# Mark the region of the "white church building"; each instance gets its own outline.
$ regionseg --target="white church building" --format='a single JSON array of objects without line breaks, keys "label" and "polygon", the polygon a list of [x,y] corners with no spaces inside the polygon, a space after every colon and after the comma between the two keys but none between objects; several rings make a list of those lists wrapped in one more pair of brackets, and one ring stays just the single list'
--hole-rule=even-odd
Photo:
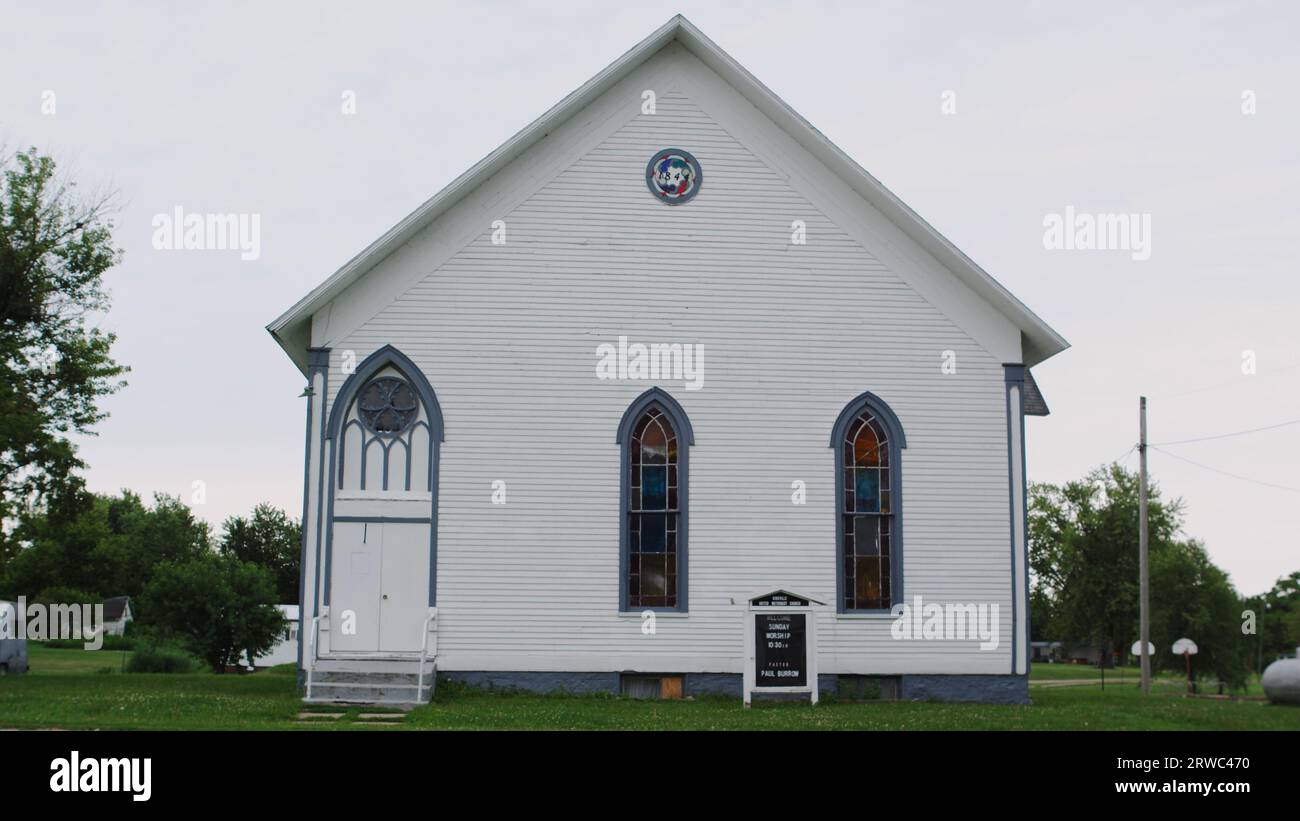
[{"label": "white church building", "polygon": [[864,685],[894,698],[1026,702],[1029,656],[1024,416],[1048,412],[1028,369],[1068,347],[1062,337],[680,15],[673,19],[437,194],[309,293],[267,328],[307,378],[299,661],[309,701],[413,702],[428,700],[436,679],[532,690],[741,694],[746,600],[757,592],[784,589],[815,600],[817,684],[824,691]]}]

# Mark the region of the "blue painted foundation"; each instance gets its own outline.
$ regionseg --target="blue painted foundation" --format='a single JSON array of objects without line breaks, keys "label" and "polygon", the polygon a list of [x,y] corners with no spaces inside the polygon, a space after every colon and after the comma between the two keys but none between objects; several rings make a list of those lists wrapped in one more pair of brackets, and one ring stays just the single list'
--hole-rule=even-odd
[{"label": "blue painted foundation", "polygon": [[[1000,675],[903,675],[897,677],[900,701],[968,702],[998,704],[1029,704],[1028,676]],[[470,671],[439,671],[438,679],[493,690],[518,691],[537,693],[616,694],[620,693],[620,672],[546,672],[524,671],[498,672]],[[743,684],[742,675],[734,673],[690,673],[683,676],[684,694],[689,697],[712,695],[741,698]],[[819,675],[818,688],[822,695],[833,695],[838,690],[838,675]],[[641,675],[655,675],[642,670]]]},{"label": "blue painted foundation", "polygon": [[739,700],[742,696],[743,686],[743,679],[739,674],[723,673],[699,673],[695,674],[685,674],[683,683],[685,696],[694,697],[709,695],[733,697]]},{"label": "blue painted foundation", "polygon": [[903,675],[901,683],[901,699],[912,701],[969,702],[999,704],[1030,704],[1027,675]]},{"label": "blue painted foundation", "polygon": [[585,694],[606,693],[617,694],[620,689],[620,677],[618,673],[590,672],[546,672],[524,671],[515,672],[439,671],[438,680],[461,683],[485,689],[542,693],[558,693]]}]

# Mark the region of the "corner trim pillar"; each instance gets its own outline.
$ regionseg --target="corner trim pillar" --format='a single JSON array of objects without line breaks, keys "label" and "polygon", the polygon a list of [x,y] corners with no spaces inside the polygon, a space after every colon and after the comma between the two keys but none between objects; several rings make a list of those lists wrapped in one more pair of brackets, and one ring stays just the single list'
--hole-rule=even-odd
[{"label": "corner trim pillar", "polygon": [[304,459],[303,513],[301,521],[302,537],[302,550],[300,559],[298,657],[300,676],[304,668],[305,656],[309,625],[319,609],[321,530],[321,490],[323,479],[323,445],[324,441],[330,350],[326,348],[308,348],[308,386]]},{"label": "corner trim pillar", "polygon": [[1021,364],[1003,364],[1006,390],[1008,471],[1011,562],[1012,639],[1012,655],[1011,672],[1016,675],[1028,674],[1030,634],[1028,569],[1027,490],[1024,414],[1027,369]]}]

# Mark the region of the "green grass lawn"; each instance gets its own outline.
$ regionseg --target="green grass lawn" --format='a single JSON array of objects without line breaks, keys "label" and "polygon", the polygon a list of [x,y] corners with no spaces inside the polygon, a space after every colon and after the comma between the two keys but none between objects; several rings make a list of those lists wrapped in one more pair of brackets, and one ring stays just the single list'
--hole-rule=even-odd
[{"label": "green grass lawn", "polygon": [[[1030,678],[1031,686],[1042,685],[1050,686],[1054,682],[1070,681],[1074,682],[1085,681],[1101,683],[1102,677],[1100,668],[1091,665],[1071,664],[1052,664],[1036,663],[1031,666]],[[1105,671],[1105,683],[1107,688],[1135,685],[1140,681],[1140,667],[1124,667],[1120,668],[1110,668]],[[1183,672],[1164,670],[1153,673],[1153,686],[1179,692],[1186,689],[1186,679]],[[1244,689],[1233,694],[1242,696],[1264,696],[1258,677],[1252,677]],[[1204,675],[1197,681],[1201,693],[1217,693],[1217,683]]]},{"label": "green grass lawn", "polygon": [[122,671],[129,656],[129,652],[103,650],[94,652],[65,649],[53,649],[34,642],[28,642],[28,661],[31,675],[41,676],[58,675],[73,673],[105,673]]},{"label": "green grass lawn", "polygon": [[[706,698],[693,701],[640,701],[609,697],[572,697],[490,693],[443,684],[434,703],[410,712],[401,725],[380,731],[408,729],[877,729],[1300,729],[1300,709],[1263,703],[1184,699],[1176,687],[1162,686],[1146,699],[1132,686],[1112,686],[1109,670],[1105,692],[1093,685],[1032,689],[1033,705],[1013,706],[897,702],[846,703],[830,700],[813,707],[805,703],[766,703],[745,711],[738,699]],[[184,674],[131,674],[97,671],[121,669],[121,653],[55,650],[33,646],[31,675],[0,677],[0,727],[29,728],[117,729],[372,729],[352,724],[361,709],[347,709],[343,719],[305,725],[295,720],[303,707],[294,686],[294,676],[271,670],[251,675]]]}]

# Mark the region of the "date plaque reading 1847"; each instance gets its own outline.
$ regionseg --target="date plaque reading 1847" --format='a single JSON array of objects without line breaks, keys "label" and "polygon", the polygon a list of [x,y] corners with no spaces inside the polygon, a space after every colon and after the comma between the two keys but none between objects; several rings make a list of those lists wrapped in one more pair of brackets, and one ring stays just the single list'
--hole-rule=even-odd
[{"label": "date plaque reading 1847", "polygon": [[754,616],[756,620],[756,687],[802,687],[807,685],[806,654],[806,613],[785,612],[781,613],[759,613]]}]

